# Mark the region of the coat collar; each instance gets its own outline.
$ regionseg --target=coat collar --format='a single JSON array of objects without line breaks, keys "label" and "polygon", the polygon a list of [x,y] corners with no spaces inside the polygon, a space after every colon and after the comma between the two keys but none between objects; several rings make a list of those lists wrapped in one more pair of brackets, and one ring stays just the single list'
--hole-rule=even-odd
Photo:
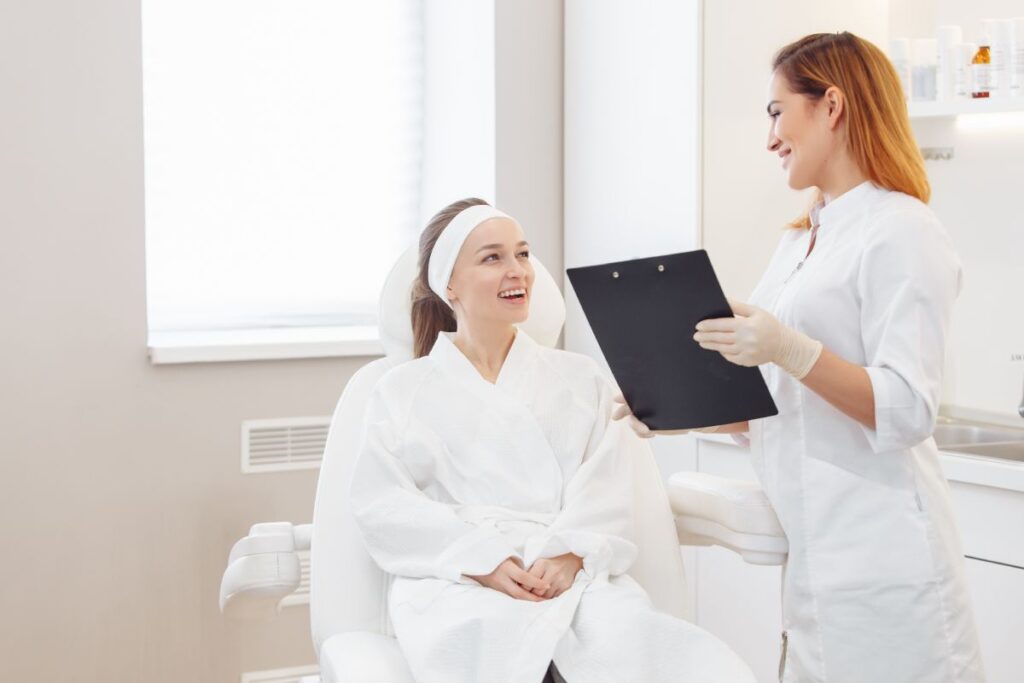
[{"label": "coat collar", "polygon": [[865,181],[827,203],[821,202],[811,209],[812,225],[818,225],[820,230],[827,230],[833,226],[855,219],[867,210],[874,198],[885,191],[877,187],[870,181]]}]

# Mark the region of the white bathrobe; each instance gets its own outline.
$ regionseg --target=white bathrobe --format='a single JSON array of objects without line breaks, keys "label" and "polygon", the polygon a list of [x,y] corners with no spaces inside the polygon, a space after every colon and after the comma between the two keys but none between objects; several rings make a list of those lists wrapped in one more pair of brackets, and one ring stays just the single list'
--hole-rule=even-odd
[{"label": "white bathrobe", "polygon": [[[651,457],[622,423],[610,422],[612,388],[595,363],[585,356],[541,347],[519,331],[495,384],[487,382],[444,333],[428,356],[399,366],[380,379],[368,406],[367,429],[351,487],[353,510],[371,556],[393,579],[389,599],[390,616],[400,646],[417,681],[424,683],[539,683],[553,660],[568,683],[688,682],[743,683],[754,680],[747,667],[724,644],[695,626],[655,610],[642,588],[626,574],[637,554],[631,531],[633,457]],[[527,569],[534,561],[573,552],[584,560],[573,587],[557,598],[541,602],[518,600],[466,577],[491,573],[506,557],[520,558]]]}]

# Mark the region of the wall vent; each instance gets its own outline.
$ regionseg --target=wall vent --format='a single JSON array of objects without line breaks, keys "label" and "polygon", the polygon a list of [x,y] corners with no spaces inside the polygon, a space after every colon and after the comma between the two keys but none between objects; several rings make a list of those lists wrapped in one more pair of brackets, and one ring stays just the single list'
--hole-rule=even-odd
[{"label": "wall vent", "polygon": [[331,417],[300,417],[262,420],[247,420],[242,422],[242,455],[241,468],[243,473],[253,473],[320,468]]},{"label": "wall vent", "polygon": [[306,550],[296,552],[300,562],[300,571],[301,571],[299,587],[291,594],[282,599],[280,603],[280,607],[289,607],[298,605],[309,604],[310,596],[310,551]]},{"label": "wall vent", "polygon": [[242,673],[240,683],[320,683],[319,668],[315,665]]}]

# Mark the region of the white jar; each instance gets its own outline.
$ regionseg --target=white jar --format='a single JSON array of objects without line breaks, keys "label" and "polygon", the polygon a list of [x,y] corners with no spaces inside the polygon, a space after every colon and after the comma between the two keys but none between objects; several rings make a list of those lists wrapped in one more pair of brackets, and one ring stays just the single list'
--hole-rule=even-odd
[{"label": "white jar", "polygon": [[893,38],[890,42],[890,59],[899,77],[906,101],[912,100],[912,69],[911,46],[910,39],[901,37],[899,38]]},{"label": "white jar", "polygon": [[1012,20],[1013,26],[1013,34],[1011,44],[1010,56],[1011,78],[1011,96],[1024,98],[1024,17],[1019,17]]},{"label": "white jar", "polygon": [[978,49],[977,45],[973,43],[961,43],[950,48],[947,53],[948,60],[954,71],[954,98],[959,99],[971,99],[973,88],[971,62]]},{"label": "white jar", "polygon": [[950,52],[958,45],[962,43],[963,39],[961,27],[956,25],[938,26],[937,33],[937,85],[936,89],[937,99],[941,101],[953,99],[956,93],[956,61],[950,58],[955,56]]},{"label": "white jar", "polygon": [[991,65],[992,85],[991,89],[992,97],[1003,98],[1010,96],[1013,78],[1013,68],[1011,51],[1013,47],[1014,21],[1009,19],[999,20],[994,23],[991,47]]},{"label": "white jar", "polygon": [[918,101],[934,101],[936,97],[937,73],[937,41],[933,39],[916,39],[913,43],[912,92],[913,100]]}]

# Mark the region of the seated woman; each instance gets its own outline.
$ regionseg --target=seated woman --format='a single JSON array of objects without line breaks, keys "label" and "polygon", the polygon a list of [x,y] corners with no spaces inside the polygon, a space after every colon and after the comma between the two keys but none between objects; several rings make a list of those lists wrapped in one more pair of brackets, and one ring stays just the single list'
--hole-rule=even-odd
[{"label": "seated woman", "polygon": [[527,318],[534,275],[521,226],[481,200],[469,199],[449,205],[432,219],[420,239],[419,274],[412,293],[416,359],[393,369],[380,380],[368,405],[366,432],[354,473],[351,494],[354,513],[371,557],[393,577],[388,610],[401,648],[417,681],[428,683],[541,683],[552,662],[568,683],[685,682],[743,683],[755,680],[746,665],[722,643],[692,624],[655,610],[643,589],[627,573],[638,552],[631,539],[632,458],[639,443],[629,429],[610,419],[615,391],[596,364],[585,356],[539,346],[515,326]]}]

